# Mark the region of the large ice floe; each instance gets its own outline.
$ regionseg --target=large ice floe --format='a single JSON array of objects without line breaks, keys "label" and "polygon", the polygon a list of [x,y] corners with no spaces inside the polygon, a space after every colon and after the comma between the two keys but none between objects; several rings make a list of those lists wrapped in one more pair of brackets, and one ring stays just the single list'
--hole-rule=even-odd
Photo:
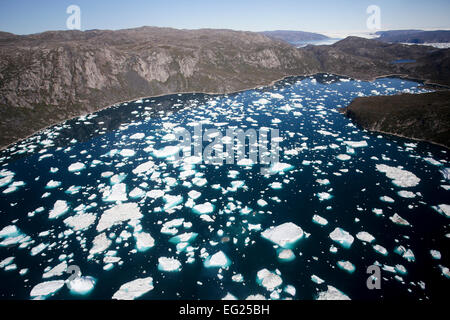
[{"label": "large ice floe", "polygon": [[261,236],[266,239],[281,247],[286,248],[290,248],[299,240],[303,237],[304,233],[302,229],[298,226],[291,222],[288,222],[283,224],[273,227],[267,229],[261,233]]},{"label": "large ice floe", "polygon": [[410,172],[397,167],[393,167],[382,164],[377,164],[376,169],[381,172],[385,173],[388,178],[392,180],[392,183],[399,187],[407,188],[410,187],[414,187],[419,184],[420,180],[417,176]]},{"label": "large ice floe", "polygon": [[132,220],[136,220],[141,219],[142,215],[137,204],[135,203],[122,203],[124,204],[119,204],[107,210],[102,214],[98,223],[96,229],[100,232],[106,229],[108,229],[117,224],[123,223],[123,222]]},{"label": "large ice floe", "polygon": [[126,283],[121,286],[118,291],[116,291],[112,297],[112,299],[121,300],[133,300],[138,298],[150,291],[154,289],[153,283],[153,279],[151,276],[146,278],[139,278]]}]

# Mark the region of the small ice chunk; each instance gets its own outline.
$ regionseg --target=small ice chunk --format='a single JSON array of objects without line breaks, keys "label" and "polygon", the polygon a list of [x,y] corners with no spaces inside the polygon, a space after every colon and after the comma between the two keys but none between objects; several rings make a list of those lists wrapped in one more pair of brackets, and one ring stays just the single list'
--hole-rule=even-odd
[{"label": "small ice chunk", "polygon": [[85,164],[78,162],[72,164],[68,167],[68,171],[71,172],[77,172],[82,170],[85,169]]},{"label": "small ice chunk", "polygon": [[316,283],[319,284],[325,283],[324,282],[324,280],[315,275],[311,275],[311,280]]},{"label": "small ice chunk", "polygon": [[343,270],[347,271],[348,273],[352,273],[354,272],[356,268],[355,268],[354,264],[353,264],[349,261],[338,261],[337,263],[338,267],[342,269]]},{"label": "small ice chunk", "polygon": [[324,218],[318,215],[314,215],[312,219],[314,223],[324,226],[328,224],[328,223],[327,219]]},{"label": "small ice chunk", "polygon": [[93,277],[87,276],[85,277],[77,277],[74,279],[68,282],[67,285],[71,293],[79,295],[85,295],[92,291],[95,285],[96,281]]},{"label": "small ice chunk", "polygon": [[180,271],[181,269],[181,262],[174,258],[162,257],[160,257],[158,260],[158,269],[161,271],[169,272],[173,272]]},{"label": "small ice chunk", "polygon": [[257,280],[258,284],[264,287],[269,291],[273,291],[274,290],[282,284],[283,282],[282,278],[277,274],[268,270],[269,269],[263,269],[257,272]]},{"label": "small ice chunk", "polygon": [[336,228],[335,228],[333,232],[330,233],[330,238],[334,241],[338,243],[343,247],[346,248],[350,248],[354,240],[353,236],[350,233],[338,227]]},{"label": "small ice chunk", "polygon": [[411,224],[408,221],[401,217],[396,213],[388,219],[390,219],[390,220],[396,224],[401,225],[408,226]]},{"label": "small ice chunk", "polygon": [[213,255],[207,258],[204,263],[204,266],[208,268],[224,268],[228,267],[231,263],[231,262],[227,256],[221,250]]},{"label": "small ice chunk", "polygon": [[356,237],[360,240],[364,242],[370,243],[374,241],[376,239],[371,234],[365,231],[361,231],[356,234]]}]

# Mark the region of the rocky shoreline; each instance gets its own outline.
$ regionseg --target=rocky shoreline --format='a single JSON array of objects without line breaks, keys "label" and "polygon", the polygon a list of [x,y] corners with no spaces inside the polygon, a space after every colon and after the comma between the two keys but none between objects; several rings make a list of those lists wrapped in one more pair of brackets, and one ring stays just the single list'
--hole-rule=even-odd
[{"label": "rocky shoreline", "polygon": [[354,99],[348,107],[341,109],[342,113],[364,129],[371,131],[390,134],[402,137],[429,142],[450,148],[450,91],[437,91],[435,92],[420,94],[403,94],[391,96],[381,96],[361,97]]}]

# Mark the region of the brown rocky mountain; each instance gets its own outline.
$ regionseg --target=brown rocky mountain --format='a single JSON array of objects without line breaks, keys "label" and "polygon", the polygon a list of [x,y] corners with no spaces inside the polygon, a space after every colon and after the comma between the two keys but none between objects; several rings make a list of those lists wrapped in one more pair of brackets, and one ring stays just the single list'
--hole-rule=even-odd
[{"label": "brown rocky mountain", "polygon": [[[348,38],[330,46],[309,47],[298,49],[284,42],[269,38],[259,33],[209,29],[197,30],[179,30],[167,28],[141,27],[143,28],[112,31],[104,30],[47,32],[24,36],[0,32],[0,146],[4,146],[47,126],[75,116],[95,111],[117,102],[138,98],[178,92],[210,92],[225,93],[268,84],[289,75],[302,75],[324,72],[343,74],[363,79],[395,73],[443,84],[450,84],[450,50],[441,50],[423,46],[406,46],[356,38]],[[399,59],[414,59],[414,63],[401,64],[391,63]]]},{"label": "brown rocky mountain", "polygon": [[368,130],[387,133],[422,140],[434,142],[450,148],[450,91],[438,91],[436,92],[421,94],[405,94],[390,96],[382,96],[364,97],[356,98],[343,112],[360,126]]}]

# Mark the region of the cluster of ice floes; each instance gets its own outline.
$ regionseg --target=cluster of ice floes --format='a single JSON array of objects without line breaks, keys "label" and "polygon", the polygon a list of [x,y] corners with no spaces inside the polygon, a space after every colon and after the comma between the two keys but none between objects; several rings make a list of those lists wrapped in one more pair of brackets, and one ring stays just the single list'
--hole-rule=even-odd
[{"label": "cluster of ice floes", "polygon": [[[358,295],[353,286],[334,288],[336,278],[351,277],[365,286],[366,278],[359,279],[369,263],[379,265],[383,271],[383,281],[397,280],[409,292],[426,291],[429,287],[411,269],[417,268],[414,241],[430,235],[412,233],[424,208],[450,217],[450,207],[442,197],[432,201],[433,191],[418,189],[429,182],[418,179],[432,173],[439,177],[437,194],[450,191],[449,167],[445,152],[419,152],[419,143],[400,143],[362,131],[340,115],[335,108],[346,106],[354,97],[377,94],[393,94],[404,89],[421,92],[415,83],[392,79],[384,79],[369,83],[323,75],[320,82],[314,78],[287,80],[269,88],[262,88],[232,95],[211,96],[194,94],[145,99],[114,106],[110,109],[50,128],[11,147],[0,155],[0,214],[4,217],[0,230],[0,278],[16,271],[28,289],[31,299],[64,298],[67,294],[128,300],[142,298],[304,299],[347,299]],[[189,128],[193,149],[201,147],[195,128],[200,124],[206,129],[219,130],[200,133],[205,140],[231,144],[233,139],[225,135],[226,129],[254,129],[260,133],[279,128],[279,158],[264,166],[242,154],[242,147],[261,146],[261,141],[232,144],[237,156],[233,165],[207,164],[201,155],[189,153],[191,147],[178,145],[177,135]],[[178,276],[195,285],[215,288],[204,296],[182,296],[180,288],[166,286],[165,279]],[[449,277],[445,252],[438,245],[426,251],[426,258],[432,260],[439,276]],[[67,281],[71,265],[78,265],[84,274]],[[74,137],[76,132],[90,132],[89,137]],[[311,281],[314,289],[309,292],[303,281]],[[215,144],[211,151],[228,153]],[[432,224],[443,216],[431,214]],[[441,239],[434,238],[429,243],[439,244]],[[340,85],[354,89],[342,91]]]}]

